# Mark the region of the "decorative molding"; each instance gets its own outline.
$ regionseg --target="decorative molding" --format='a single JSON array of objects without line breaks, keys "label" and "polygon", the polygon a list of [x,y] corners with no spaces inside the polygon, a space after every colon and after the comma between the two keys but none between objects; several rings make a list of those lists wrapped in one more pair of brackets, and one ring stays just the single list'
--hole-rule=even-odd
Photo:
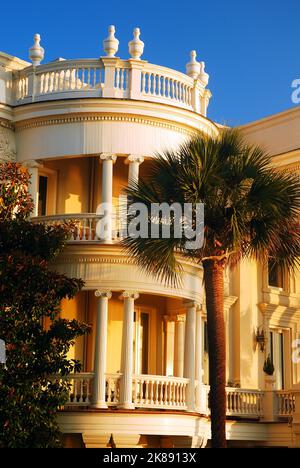
[{"label": "decorative molding", "polygon": [[132,115],[132,116],[120,114],[90,113],[79,114],[73,113],[75,114],[62,115],[58,115],[47,117],[34,118],[18,122],[16,122],[15,127],[16,131],[18,132],[29,129],[44,126],[79,123],[82,122],[121,122],[134,123],[153,126],[154,127],[162,128],[178,132],[192,137],[197,135],[197,131],[190,130],[181,126],[170,123],[163,119],[152,119],[145,116],[139,117]]},{"label": "decorative molding", "polygon": [[12,131],[16,130],[15,129],[15,127],[13,123],[14,122],[8,121],[10,120],[2,119],[0,117],[0,127],[6,128]]}]

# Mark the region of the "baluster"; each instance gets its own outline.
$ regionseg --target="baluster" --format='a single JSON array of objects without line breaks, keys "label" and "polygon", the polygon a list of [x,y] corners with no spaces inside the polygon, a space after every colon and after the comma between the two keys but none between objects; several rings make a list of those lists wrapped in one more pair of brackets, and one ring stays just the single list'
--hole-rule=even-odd
[{"label": "baluster", "polygon": [[87,228],[87,220],[88,219],[84,218],[83,223],[83,229],[82,236],[82,240],[87,240],[86,232]]},{"label": "baluster", "polygon": [[77,67],[75,70],[75,89],[78,90],[80,88],[79,83],[79,70]]},{"label": "baluster", "polygon": [[48,73],[45,73],[44,76],[44,93],[46,94],[48,91]]},{"label": "baluster", "polygon": [[72,71],[70,68],[68,71],[68,77],[67,84],[68,82],[67,89],[70,90],[71,90],[72,84]]},{"label": "baluster", "polygon": [[141,92],[144,93],[146,92],[145,88],[146,84],[146,73],[144,72],[142,72],[142,82],[141,86],[142,86]]},{"label": "baluster", "polygon": [[61,71],[60,82],[60,91],[64,91],[65,89],[65,70],[63,70]]},{"label": "baluster", "polygon": [[146,380],[145,396],[145,404],[148,404],[149,402],[149,380]]},{"label": "baluster", "polygon": [[159,403],[159,383],[160,382],[156,381],[155,386],[155,395],[154,400],[156,405],[160,404]]},{"label": "baluster", "polygon": [[150,404],[153,405],[154,403],[154,383],[153,379],[150,383]]},{"label": "baluster", "polygon": [[120,76],[120,69],[118,68],[116,68],[115,75],[115,87],[118,88],[119,88]]},{"label": "baluster", "polygon": [[171,85],[171,80],[172,79],[168,78],[168,96],[166,97],[170,98],[172,97],[171,94],[171,89],[172,83]]},{"label": "baluster", "polygon": [[76,224],[77,232],[76,240],[79,241],[81,240],[81,223],[79,219]]},{"label": "baluster", "polygon": [[157,95],[160,96],[161,94],[161,78],[163,78],[159,75],[157,75]]},{"label": "baluster", "polygon": [[120,87],[119,85],[120,89],[122,89],[123,91],[124,87],[124,69],[120,69]]},{"label": "baluster", "polygon": [[166,91],[165,89],[166,79],[163,75],[162,77],[162,96],[165,97],[165,93]]},{"label": "baluster", "polygon": [[125,85],[125,89],[127,90],[129,86],[129,70],[125,70],[125,78],[126,76]]}]

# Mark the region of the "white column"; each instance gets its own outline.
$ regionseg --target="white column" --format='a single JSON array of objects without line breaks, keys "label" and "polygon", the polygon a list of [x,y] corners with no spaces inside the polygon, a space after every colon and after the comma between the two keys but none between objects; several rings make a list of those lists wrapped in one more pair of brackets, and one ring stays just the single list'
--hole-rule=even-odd
[{"label": "white column", "polygon": [[113,294],[109,291],[102,291],[98,290],[94,292],[97,299],[96,333],[95,342],[94,371],[93,398],[93,407],[98,408],[107,408],[105,396],[106,390],[106,380],[105,376],[106,366],[107,344],[107,332],[108,310],[108,301]]},{"label": "white column", "polygon": [[189,379],[189,384],[187,390],[187,409],[191,412],[195,410],[195,358],[196,318],[196,310],[197,304],[194,302],[189,302],[185,305],[187,309],[186,314],[185,341],[184,373],[184,377]]},{"label": "white column", "polygon": [[26,167],[30,175],[30,183],[28,189],[29,192],[32,198],[34,206],[33,210],[31,214],[32,217],[37,216],[38,216],[38,212],[39,190],[39,178],[38,169],[43,165],[38,162],[34,160],[30,160],[23,163],[24,167]]},{"label": "white column", "polygon": [[144,157],[140,155],[131,154],[126,158],[125,163],[126,165],[127,163],[129,167],[128,172],[128,186],[131,186],[133,182],[138,182],[139,176],[139,168],[140,164],[144,162]]},{"label": "white column", "polygon": [[202,365],[203,359],[203,354],[202,331],[202,307],[198,306],[196,310],[196,334],[195,357],[195,380],[197,381],[196,396],[196,410],[199,412],[203,412],[203,406],[205,403],[204,399],[204,395],[202,385],[203,369]]},{"label": "white column", "polygon": [[134,300],[140,296],[136,292],[124,291],[122,295],[124,302],[124,312],[123,321],[122,342],[121,367],[121,375],[122,373],[120,388],[120,402],[119,407],[125,409],[134,409],[134,405],[132,401],[132,386],[133,364],[133,343],[134,321]]},{"label": "white column", "polygon": [[113,165],[117,158],[116,155],[109,153],[103,153],[100,155],[100,159],[102,162],[102,204],[101,213],[104,217],[101,223],[102,228],[101,239],[107,242],[111,242],[112,238],[112,225],[113,205],[112,201],[113,197]]},{"label": "white column", "polygon": [[175,325],[175,338],[174,361],[174,376],[179,377],[183,377],[184,367],[184,343],[185,321],[185,315],[177,315]]}]

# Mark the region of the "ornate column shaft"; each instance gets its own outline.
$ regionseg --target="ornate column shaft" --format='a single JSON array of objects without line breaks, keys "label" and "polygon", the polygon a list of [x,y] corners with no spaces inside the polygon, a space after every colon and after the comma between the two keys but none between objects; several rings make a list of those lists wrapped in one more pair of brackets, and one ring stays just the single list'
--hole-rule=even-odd
[{"label": "ornate column shaft", "polygon": [[105,376],[106,366],[107,344],[107,332],[108,310],[108,301],[111,297],[112,293],[108,291],[102,291],[98,290],[94,292],[97,299],[96,335],[95,340],[94,372],[93,397],[93,406],[96,408],[107,408],[105,396],[106,390],[106,380]]},{"label": "ornate column shaft", "polygon": [[32,160],[30,160],[23,163],[24,167],[26,167],[30,175],[30,184],[28,188],[28,190],[33,200],[34,206],[34,208],[31,215],[33,217],[38,216],[38,212],[39,190],[39,180],[38,169],[42,167],[42,163],[41,165],[38,161]]},{"label": "ornate column shaft", "polygon": [[185,322],[185,315],[177,315],[175,325],[175,338],[174,361],[174,376],[183,377],[184,369],[184,344]]},{"label": "ornate column shaft", "polygon": [[103,153],[100,155],[100,159],[102,162],[102,206],[101,213],[104,217],[101,223],[102,225],[102,236],[104,241],[110,242],[112,239],[112,224],[113,206],[112,202],[113,194],[113,165],[117,158],[117,156],[113,154],[109,153]]},{"label": "ornate column shaft", "polygon": [[138,182],[139,176],[139,168],[140,164],[144,162],[144,157],[140,155],[136,155],[132,154],[126,158],[125,163],[126,165],[127,163],[129,167],[128,172],[128,186],[132,185],[133,182]]},{"label": "ornate column shaft", "polygon": [[120,400],[119,407],[125,409],[134,409],[134,405],[132,401],[132,386],[133,364],[133,343],[134,321],[134,300],[139,297],[138,293],[132,292],[124,291],[122,295],[124,302],[124,312],[123,321],[122,342],[121,367],[122,376],[120,386]]},{"label": "ornate column shaft", "polygon": [[186,316],[185,341],[184,373],[184,377],[189,379],[189,383],[187,391],[187,409],[191,412],[195,410],[195,359],[196,319],[196,312],[197,304],[194,302],[188,302],[186,305],[187,309]]}]

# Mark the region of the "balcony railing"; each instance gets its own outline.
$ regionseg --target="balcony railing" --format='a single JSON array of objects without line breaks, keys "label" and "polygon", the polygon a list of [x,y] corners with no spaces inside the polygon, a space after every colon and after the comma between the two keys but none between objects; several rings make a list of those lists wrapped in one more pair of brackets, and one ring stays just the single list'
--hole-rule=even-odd
[{"label": "balcony railing", "polygon": [[[149,375],[133,375],[133,383],[132,402],[136,408],[160,409],[167,410],[187,410],[186,391],[189,380],[184,378]],[[263,414],[263,392],[256,390],[249,390],[226,387],[227,403],[227,416],[248,419],[259,419]],[[89,407],[92,403],[93,373],[79,373],[70,375],[68,379],[70,383],[69,399],[65,407],[77,407],[82,406]],[[107,406],[116,406],[119,404],[120,384],[121,374],[106,374],[106,400]],[[204,394],[203,414],[209,415],[209,386],[203,385]],[[284,406],[286,413],[288,408]]]},{"label": "balcony railing", "polygon": [[[97,226],[103,216],[95,213],[71,213],[73,214],[52,215],[46,216],[34,217],[30,220],[35,223],[44,223],[48,225],[51,225],[68,223],[72,225],[69,242],[75,243],[92,242],[101,242],[103,241],[98,234],[100,231]],[[123,236],[121,222],[117,216],[112,216],[112,241],[120,240]]]},{"label": "balcony railing", "polygon": [[291,392],[282,390],[283,391],[277,391],[278,405],[278,417],[281,418],[288,418],[292,416],[295,411],[295,396],[296,395]]},{"label": "balcony railing", "polygon": [[205,115],[210,95],[205,88],[205,84],[183,73],[164,67],[155,65],[142,61],[136,65],[135,61],[116,59],[106,59],[84,59],[66,60],[60,59],[50,63],[34,67],[30,66],[22,70],[14,72],[13,89],[13,104],[17,105],[26,103],[49,100],[83,98],[121,98],[155,102],[167,104],[186,109]]}]

